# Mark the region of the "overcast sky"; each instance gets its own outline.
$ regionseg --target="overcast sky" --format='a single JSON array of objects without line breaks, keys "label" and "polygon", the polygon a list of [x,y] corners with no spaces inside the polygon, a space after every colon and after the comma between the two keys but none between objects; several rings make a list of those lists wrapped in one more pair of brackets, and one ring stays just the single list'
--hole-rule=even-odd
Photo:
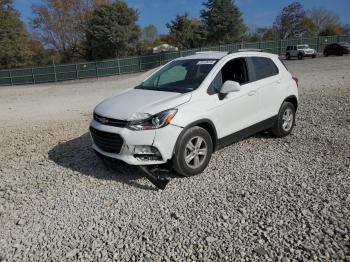
[{"label": "overcast sky", "polygon": [[[161,33],[167,33],[166,23],[173,19],[178,14],[182,14],[186,12],[192,17],[198,17],[204,0],[125,0],[130,6],[138,9],[140,14],[140,18],[139,22],[142,27],[148,24],[155,24]],[[243,14],[244,20],[251,30],[257,27],[271,26],[275,18],[282,8],[292,2],[287,0],[236,0],[235,2]],[[344,24],[350,24],[350,0],[300,0],[306,10],[307,9],[322,7],[334,11],[341,19]],[[19,10],[25,22],[28,23],[32,16],[31,5],[41,3],[41,0],[14,0],[16,9]]]}]

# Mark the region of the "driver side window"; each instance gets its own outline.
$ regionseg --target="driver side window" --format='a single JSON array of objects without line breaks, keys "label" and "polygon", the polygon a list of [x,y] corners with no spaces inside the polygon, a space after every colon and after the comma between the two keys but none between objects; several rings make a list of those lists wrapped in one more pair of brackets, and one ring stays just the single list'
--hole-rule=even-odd
[{"label": "driver side window", "polygon": [[208,92],[210,94],[218,93],[220,90],[223,84],[228,80],[237,82],[242,85],[248,82],[249,82],[248,73],[245,59],[243,58],[239,58],[230,61],[226,63],[210,85]]}]

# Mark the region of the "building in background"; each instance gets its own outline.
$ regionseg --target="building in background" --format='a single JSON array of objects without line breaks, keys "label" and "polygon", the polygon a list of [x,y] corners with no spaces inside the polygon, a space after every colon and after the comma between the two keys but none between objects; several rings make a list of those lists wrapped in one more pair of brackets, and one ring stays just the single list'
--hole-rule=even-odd
[{"label": "building in background", "polygon": [[153,52],[154,54],[166,52],[174,52],[178,51],[178,48],[170,45],[168,44],[162,44],[153,48]]}]

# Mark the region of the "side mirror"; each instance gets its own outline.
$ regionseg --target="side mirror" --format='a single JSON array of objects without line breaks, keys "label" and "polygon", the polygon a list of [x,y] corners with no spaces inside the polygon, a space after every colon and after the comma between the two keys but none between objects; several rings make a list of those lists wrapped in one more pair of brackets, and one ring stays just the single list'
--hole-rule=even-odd
[{"label": "side mirror", "polygon": [[237,92],[241,90],[241,86],[238,82],[227,80],[223,85],[220,91],[220,93],[225,94],[233,92]]}]

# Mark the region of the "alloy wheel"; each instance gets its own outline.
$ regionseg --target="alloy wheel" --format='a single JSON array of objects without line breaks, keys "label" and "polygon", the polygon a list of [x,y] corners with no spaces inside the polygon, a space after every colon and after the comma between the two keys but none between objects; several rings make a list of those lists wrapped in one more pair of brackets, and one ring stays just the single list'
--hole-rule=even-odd
[{"label": "alloy wheel", "polygon": [[288,108],[284,111],[283,115],[282,120],[282,127],[285,132],[287,132],[292,128],[294,120],[294,114],[292,110],[293,109]]},{"label": "alloy wheel", "polygon": [[199,136],[194,136],[196,137],[191,138],[188,142],[185,149],[185,161],[188,166],[193,169],[197,169],[198,168],[202,165],[205,160],[208,153],[208,147],[206,142],[203,138]]}]

